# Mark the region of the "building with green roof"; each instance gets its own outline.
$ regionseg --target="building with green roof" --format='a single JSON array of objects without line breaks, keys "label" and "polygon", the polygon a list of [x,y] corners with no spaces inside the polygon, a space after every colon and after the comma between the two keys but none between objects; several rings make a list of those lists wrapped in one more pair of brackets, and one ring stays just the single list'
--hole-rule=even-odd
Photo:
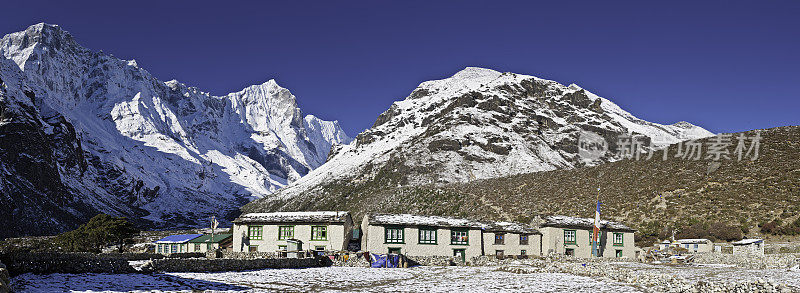
[{"label": "building with green roof", "polygon": [[216,249],[231,250],[232,246],[232,234],[214,234],[212,238],[212,234],[205,234],[201,236],[191,240],[188,242],[190,251],[195,252],[205,252]]}]

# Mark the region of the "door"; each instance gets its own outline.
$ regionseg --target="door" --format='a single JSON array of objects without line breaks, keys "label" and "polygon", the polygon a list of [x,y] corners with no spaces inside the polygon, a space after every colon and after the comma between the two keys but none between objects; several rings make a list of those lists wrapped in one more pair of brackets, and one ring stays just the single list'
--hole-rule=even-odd
[{"label": "door", "polygon": [[462,262],[465,262],[466,258],[465,251],[465,249],[454,249],[454,256],[459,260]]}]

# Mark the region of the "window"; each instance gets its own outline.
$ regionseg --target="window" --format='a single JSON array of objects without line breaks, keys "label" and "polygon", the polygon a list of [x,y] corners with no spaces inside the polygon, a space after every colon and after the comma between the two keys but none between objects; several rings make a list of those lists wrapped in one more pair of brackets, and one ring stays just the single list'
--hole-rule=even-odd
[{"label": "window", "polygon": [[352,232],[352,238],[353,240],[360,239],[360,232],[361,232],[359,228],[354,228]]},{"label": "window", "polygon": [[454,245],[467,245],[469,244],[468,231],[467,229],[455,229],[451,230],[451,244]]},{"label": "window", "polygon": [[505,235],[501,233],[495,233],[495,245],[503,245],[504,243],[504,237]]},{"label": "window", "polygon": [[327,235],[328,237],[327,230],[327,226],[312,226],[311,229],[311,240],[314,241],[323,241],[327,240]]},{"label": "window", "polygon": [[419,244],[437,244],[437,230],[432,228],[420,228],[419,231]]},{"label": "window", "polygon": [[623,246],[624,241],[624,237],[623,233],[613,233],[613,245],[616,246]]},{"label": "window", "polygon": [[325,246],[315,246],[315,250],[318,251],[325,251]]},{"label": "window", "polygon": [[287,245],[278,245],[278,251],[280,256],[283,257],[287,257],[287,252],[288,248]]},{"label": "window", "polygon": [[529,235],[520,235],[520,242],[519,240],[520,245],[528,245],[529,243]]},{"label": "window", "polygon": [[564,230],[564,244],[576,244],[576,230]]},{"label": "window", "polygon": [[171,253],[177,253],[178,251],[178,245],[176,244],[172,244],[170,248]]},{"label": "window", "polygon": [[401,248],[388,248],[388,253],[391,254],[400,254],[401,252]]},{"label": "window", "polygon": [[251,245],[248,247],[248,251],[251,252],[257,252],[258,250],[258,246],[256,245]]},{"label": "window", "polygon": [[521,256],[526,256],[527,254],[526,250],[521,250],[520,253]]},{"label": "window", "polygon": [[699,247],[699,245],[698,244],[694,244],[694,250],[697,251]]},{"label": "window", "polygon": [[622,258],[623,256],[623,251],[621,250],[616,250],[615,257],[618,258]]},{"label": "window", "polygon": [[212,244],[211,243],[207,243],[206,247],[208,251],[209,250],[210,250],[214,249],[212,248]]},{"label": "window", "polygon": [[386,227],[385,230],[385,243],[404,243],[404,230],[403,228],[395,227]]},{"label": "window", "polygon": [[690,245],[689,244],[685,244],[685,248],[688,249],[689,249]]},{"label": "window", "polygon": [[279,226],[279,231],[278,240],[282,240],[294,238],[294,226]]},{"label": "window", "polygon": [[201,244],[199,243],[195,243],[194,246],[194,250],[195,252],[199,252],[201,248]]},{"label": "window", "polygon": [[497,259],[503,259],[504,257],[504,251],[502,250],[496,250],[496,251],[495,255]]},{"label": "window", "polygon": [[263,238],[263,226],[248,226],[248,239],[253,240],[262,240]]},{"label": "window", "polygon": [[565,250],[565,255],[570,256],[574,256],[575,254],[574,249],[570,248],[566,249]]}]

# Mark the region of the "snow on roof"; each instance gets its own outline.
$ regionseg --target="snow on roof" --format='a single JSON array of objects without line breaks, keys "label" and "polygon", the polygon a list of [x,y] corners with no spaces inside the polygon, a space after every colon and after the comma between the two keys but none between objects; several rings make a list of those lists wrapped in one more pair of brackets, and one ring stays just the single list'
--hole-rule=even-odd
[{"label": "snow on roof", "polygon": [[763,242],[763,239],[742,239],[742,240],[734,242],[732,242],[732,245],[746,245],[753,244],[761,242]]},{"label": "snow on roof", "polygon": [[485,228],[486,224],[471,220],[436,216],[426,216],[407,214],[372,214],[368,216],[369,224],[380,225],[401,225],[420,226],[443,227],[479,228]]},{"label": "snow on roof", "polygon": [[491,232],[506,232],[510,233],[531,234],[541,234],[540,232],[531,226],[519,223],[509,222],[492,222],[487,224],[486,231]]},{"label": "snow on roof", "polygon": [[[545,222],[541,226],[545,227],[580,228],[585,228],[590,229],[594,227],[594,219],[588,218],[570,217],[568,216],[557,215],[553,216],[547,216],[544,218]],[[604,220],[600,220],[601,229],[632,232],[636,230],[620,223]]]},{"label": "snow on roof", "polygon": [[675,241],[681,244],[702,244],[710,242],[712,242],[708,239],[679,239]]},{"label": "snow on roof", "polygon": [[317,211],[313,212],[284,212],[262,213],[250,213],[242,215],[233,222],[237,223],[255,223],[255,222],[270,223],[344,223],[350,216],[349,212],[343,211]]},{"label": "snow on roof", "polygon": [[179,235],[171,235],[155,241],[155,243],[185,243],[189,241],[198,237],[202,236],[204,234],[181,234]]}]

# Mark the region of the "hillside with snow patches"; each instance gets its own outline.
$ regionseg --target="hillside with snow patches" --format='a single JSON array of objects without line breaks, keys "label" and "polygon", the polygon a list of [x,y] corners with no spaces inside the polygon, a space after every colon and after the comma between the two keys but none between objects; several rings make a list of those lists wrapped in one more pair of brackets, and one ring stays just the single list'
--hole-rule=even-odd
[{"label": "hillside with snow patches", "polygon": [[616,137],[620,134],[631,134],[648,146],[658,147],[685,140],[713,136],[709,131],[686,122],[664,125],[640,120],[610,101],[575,85],[565,86],[554,81],[513,73],[503,73],[489,69],[469,67],[448,78],[423,82],[404,100],[396,102],[378,117],[373,127],[359,134],[353,142],[335,149],[332,158],[325,164],[279,191],[276,196],[257,200],[243,207],[243,211],[342,208],[359,204],[353,199],[383,188],[460,182],[528,173],[591,166],[616,160],[611,152],[595,160],[586,160],[578,157],[577,141],[580,131],[591,131],[605,138],[612,150],[616,148]]},{"label": "hillside with snow patches", "polygon": [[36,24],[23,31],[6,35],[0,41],[0,157],[1,224],[6,227],[0,238],[17,235],[48,234],[71,228],[98,212],[128,217],[146,227],[171,228],[194,226],[213,215],[221,217],[254,198],[264,197],[297,180],[326,161],[333,145],[350,143],[350,139],[335,121],[326,121],[301,112],[292,93],[272,80],[223,96],[215,96],[176,81],[160,82],[136,63],[89,50],[79,45],[70,34],[56,25]]}]

